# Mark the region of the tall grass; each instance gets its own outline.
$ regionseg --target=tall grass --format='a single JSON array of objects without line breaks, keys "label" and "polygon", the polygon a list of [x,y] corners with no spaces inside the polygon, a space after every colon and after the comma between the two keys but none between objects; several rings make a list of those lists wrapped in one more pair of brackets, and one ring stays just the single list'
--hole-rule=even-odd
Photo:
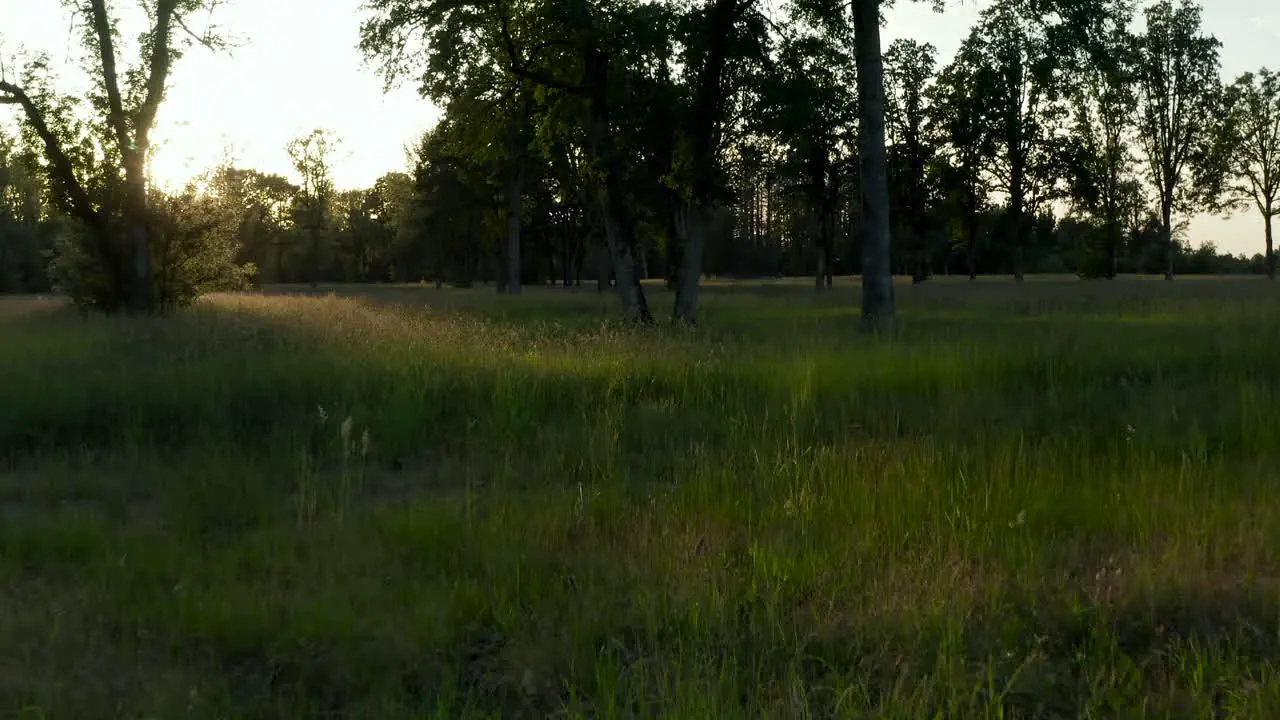
[{"label": "tall grass", "polygon": [[359,296],[221,295],[167,320],[82,318],[47,301],[0,301],[0,709],[28,717],[474,717],[657,718],[1280,717],[1280,462],[1280,321],[1273,287],[1259,281],[940,283],[899,289],[902,334],[891,342],[858,336],[854,288],[821,297],[785,283],[709,287],[703,328],[634,330],[612,323],[612,300],[590,292],[533,289],[522,299],[426,288],[364,289]]}]

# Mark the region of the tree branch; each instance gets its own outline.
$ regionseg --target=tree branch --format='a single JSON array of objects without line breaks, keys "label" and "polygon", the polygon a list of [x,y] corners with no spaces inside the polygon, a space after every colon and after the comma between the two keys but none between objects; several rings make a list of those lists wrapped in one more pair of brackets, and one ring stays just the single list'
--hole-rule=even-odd
[{"label": "tree branch", "polygon": [[55,186],[59,186],[67,201],[72,214],[93,228],[101,228],[105,223],[102,217],[93,206],[83,186],[76,177],[73,165],[58,139],[49,128],[42,112],[21,87],[0,79],[0,104],[16,104],[22,107],[27,120],[43,143]]},{"label": "tree branch", "polygon": [[[510,28],[510,19],[504,8],[503,0],[495,0],[493,4],[498,16],[502,40],[508,56],[508,71],[520,78],[549,88],[558,89],[579,96],[587,96],[587,88],[566,82],[530,68],[534,56],[521,61]],[[536,47],[535,53],[547,48],[559,41],[555,43],[543,43]]]},{"label": "tree branch", "polygon": [[195,32],[189,27],[181,16],[175,14],[173,21],[192,41],[212,51],[217,51],[225,48],[225,43],[221,42],[213,37],[207,32],[203,34],[199,34]]},{"label": "tree branch", "polygon": [[103,79],[108,101],[108,121],[115,135],[121,154],[128,156],[131,144],[119,84],[111,25],[106,6],[106,0],[90,0],[92,19],[91,20],[98,42],[100,60],[102,64]]},{"label": "tree branch", "polygon": [[156,19],[152,38],[145,98],[139,113],[136,129],[136,141],[139,152],[145,153],[149,143],[149,135],[154,125],[159,106],[163,98],[167,78],[171,63],[171,32],[178,0],[158,0],[156,12]]}]

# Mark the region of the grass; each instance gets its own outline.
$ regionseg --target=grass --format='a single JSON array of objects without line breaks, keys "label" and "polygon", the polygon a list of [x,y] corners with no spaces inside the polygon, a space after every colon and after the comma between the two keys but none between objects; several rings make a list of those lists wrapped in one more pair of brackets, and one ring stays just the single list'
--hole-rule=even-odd
[{"label": "grass", "polygon": [[83,318],[52,300],[0,299],[0,717],[32,718],[311,717],[390,718],[1138,718],[1280,717],[1280,341],[1276,288],[1259,280],[939,282],[898,288],[901,336],[878,342],[857,335],[856,289],[848,282],[822,298],[800,283],[712,284],[699,330],[631,330],[613,323],[613,300],[589,291],[533,289],[517,300],[484,289],[348,288],[322,298],[284,293],[213,297],[169,320]]}]

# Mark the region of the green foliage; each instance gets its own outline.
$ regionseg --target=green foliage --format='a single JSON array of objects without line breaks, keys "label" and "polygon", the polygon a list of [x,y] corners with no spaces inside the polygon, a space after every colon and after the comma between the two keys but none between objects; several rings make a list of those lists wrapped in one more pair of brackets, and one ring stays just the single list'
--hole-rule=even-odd
[{"label": "green foliage", "polygon": [[1146,30],[1138,41],[1138,144],[1144,160],[1146,178],[1155,193],[1159,210],[1167,232],[1172,214],[1193,212],[1213,203],[1212,192],[1221,185],[1213,179],[1221,176],[1223,168],[1212,162],[1217,156],[1212,151],[1215,122],[1220,100],[1219,51],[1221,44],[1216,38],[1202,34],[1202,7],[1191,0],[1163,0],[1145,8]]},{"label": "green foliage", "polygon": [[147,19],[146,30],[125,50],[117,29],[117,8],[107,0],[67,4],[81,37],[80,59],[92,85],[85,98],[57,92],[52,63],[47,55],[28,57],[17,77],[8,77],[0,67],[0,104],[18,107],[28,147],[39,149],[48,179],[51,205],[80,225],[63,235],[55,247],[67,255],[53,264],[54,281],[81,307],[111,312],[123,309],[146,314],[179,303],[186,290],[177,290],[170,277],[158,277],[150,263],[156,253],[151,232],[170,233],[162,242],[172,243],[175,231],[165,225],[164,217],[148,209],[150,138],[169,80],[172,66],[192,44],[215,48],[226,46],[210,24],[201,30],[192,16],[215,9],[220,0],[154,0],[140,4]]},{"label": "green foliage", "polygon": [[1225,181],[1223,205],[1238,211],[1251,203],[1264,220],[1268,275],[1275,277],[1275,253],[1272,222],[1280,212],[1280,74],[1264,68],[1256,73],[1244,73],[1225,90],[1225,121],[1220,124],[1214,155],[1218,159],[1212,164],[1224,170],[1222,174]]},{"label": "green foliage", "polygon": [[[191,186],[176,194],[153,192],[149,205],[152,265],[158,309],[168,311],[187,306],[206,293],[248,289],[254,282],[257,270],[253,264],[236,262],[240,250],[239,237],[232,231],[234,219],[217,199]],[[112,291],[100,263],[84,249],[92,244],[84,237],[85,229],[78,224],[71,224],[57,238],[49,273],[54,289],[68,296],[82,310],[112,311]]]},{"label": "green foliage", "polygon": [[52,252],[54,236],[59,232],[60,220],[50,216],[44,201],[42,184],[39,177],[38,156],[20,146],[19,141],[0,128],[0,293],[19,292],[47,292],[50,288],[46,270],[48,255]]}]

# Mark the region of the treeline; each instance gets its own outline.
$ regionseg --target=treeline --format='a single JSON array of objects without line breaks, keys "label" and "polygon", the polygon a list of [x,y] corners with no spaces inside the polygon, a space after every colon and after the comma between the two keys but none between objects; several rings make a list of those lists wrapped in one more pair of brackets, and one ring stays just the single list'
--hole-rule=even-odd
[{"label": "treeline", "polygon": [[[103,2],[81,7],[86,67],[103,92],[84,101],[54,93],[46,59],[29,62],[19,82],[0,78],[0,101],[22,109],[23,132],[0,140],[0,289],[33,291],[57,287],[93,307],[179,303],[211,289],[266,283],[430,281],[462,285],[488,281],[513,294],[525,283],[615,286],[629,318],[650,317],[640,278],[665,278],[676,291],[676,318],[694,320],[698,278],[809,275],[821,289],[837,274],[895,272],[922,282],[935,275],[1062,273],[1108,278],[1120,273],[1276,273],[1270,230],[1280,186],[1280,77],[1266,69],[1223,83],[1216,39],[1202,32],[1200,6],[1190,0],[1161,0],[1143,9],[1144,31],[1135,34],[1136,5],[1128,0],[997,0],[985,9],[954,58],[942,65],[933,46],[903,39],[879,52],[878,0],[848,4],[801,0],[777,9],[757,0],[666,2],[562,0],[371,0],[360,28],[361,50],[395,82],[409,80],[444,110],[442,120],[416,143],[409,172],[390,172],[366,189],[338,189],[331,168],[339,139],[320,129],[289,143],[293,178],[230,166],[213,169],[180,193],[162,194],[146,183],[147,139],[171,57],[155,54],[160,39],[179,50],[172,28],[191,7],[158,0],[153,28],[138,46],[146,73],[108,74],[116,49],[92,30],[110,17]],[[1201,212],[1257,211],[1267,221],[1259,255],[1232,257],[1205,243],[1194,249],[1180,220]]]},{"label": "treeline", "polygon": [[[735,2],[723,37],[712,24],[717,3],[596,7],[593,26],[569,13],[577,5],[550,0],[516,7],[459,1],[432,4],[435,14],[415,15],[425,4],[409,0],[382,0],[364,27],[364,50],[386,64],[391,79],[405,73],[446,110],[444,120],[425,138],[418,154],[417,185],[435,195],[457,251],[431,270],[466,283],[509,255],[506,220],[517,215],[523,234],[522,280],[548,282],[567,271],[573,277],[600,224],[593,221],[592,175],[602,164],[574,88],[584,66],[577,45],[588,37],[608,49],[614,121],[608,150],[623,158],[618,169],[646,274],[672,278],[695,159],[688,125],[695,122],[707,57],[718,40],[726,72],[715,101],[721,108],[703,264],[705,274],[733,276],[811,275],[821,287],[829,274],[860,273],[863,263],[856,46],[841,10],[796,2],[775,18],[751,0]],[[1136,4],[1119,0],[1047,3],[999,0],[986,8],[951,62],[940,67],[935,47],[910,40],[895,41],[884,53],[885,112],[893,270],[922,281],[935,274],[1071,273],[1106,278],[1119,273],[1274,273],[1269,226],[1280,184],[1280,82],[1266,69],[1221,83],[1217,40],[1203,33],[1199,4],[1159,1],[1144,10],[1145,32],[1134,34]],[[1253,257],[1219,254],[1211,241],[1194,250],[1180,220],[1196,213],[1257,210],[1269,228]],[[405,55],[406,43],[425,38],[418,55]]]}]

